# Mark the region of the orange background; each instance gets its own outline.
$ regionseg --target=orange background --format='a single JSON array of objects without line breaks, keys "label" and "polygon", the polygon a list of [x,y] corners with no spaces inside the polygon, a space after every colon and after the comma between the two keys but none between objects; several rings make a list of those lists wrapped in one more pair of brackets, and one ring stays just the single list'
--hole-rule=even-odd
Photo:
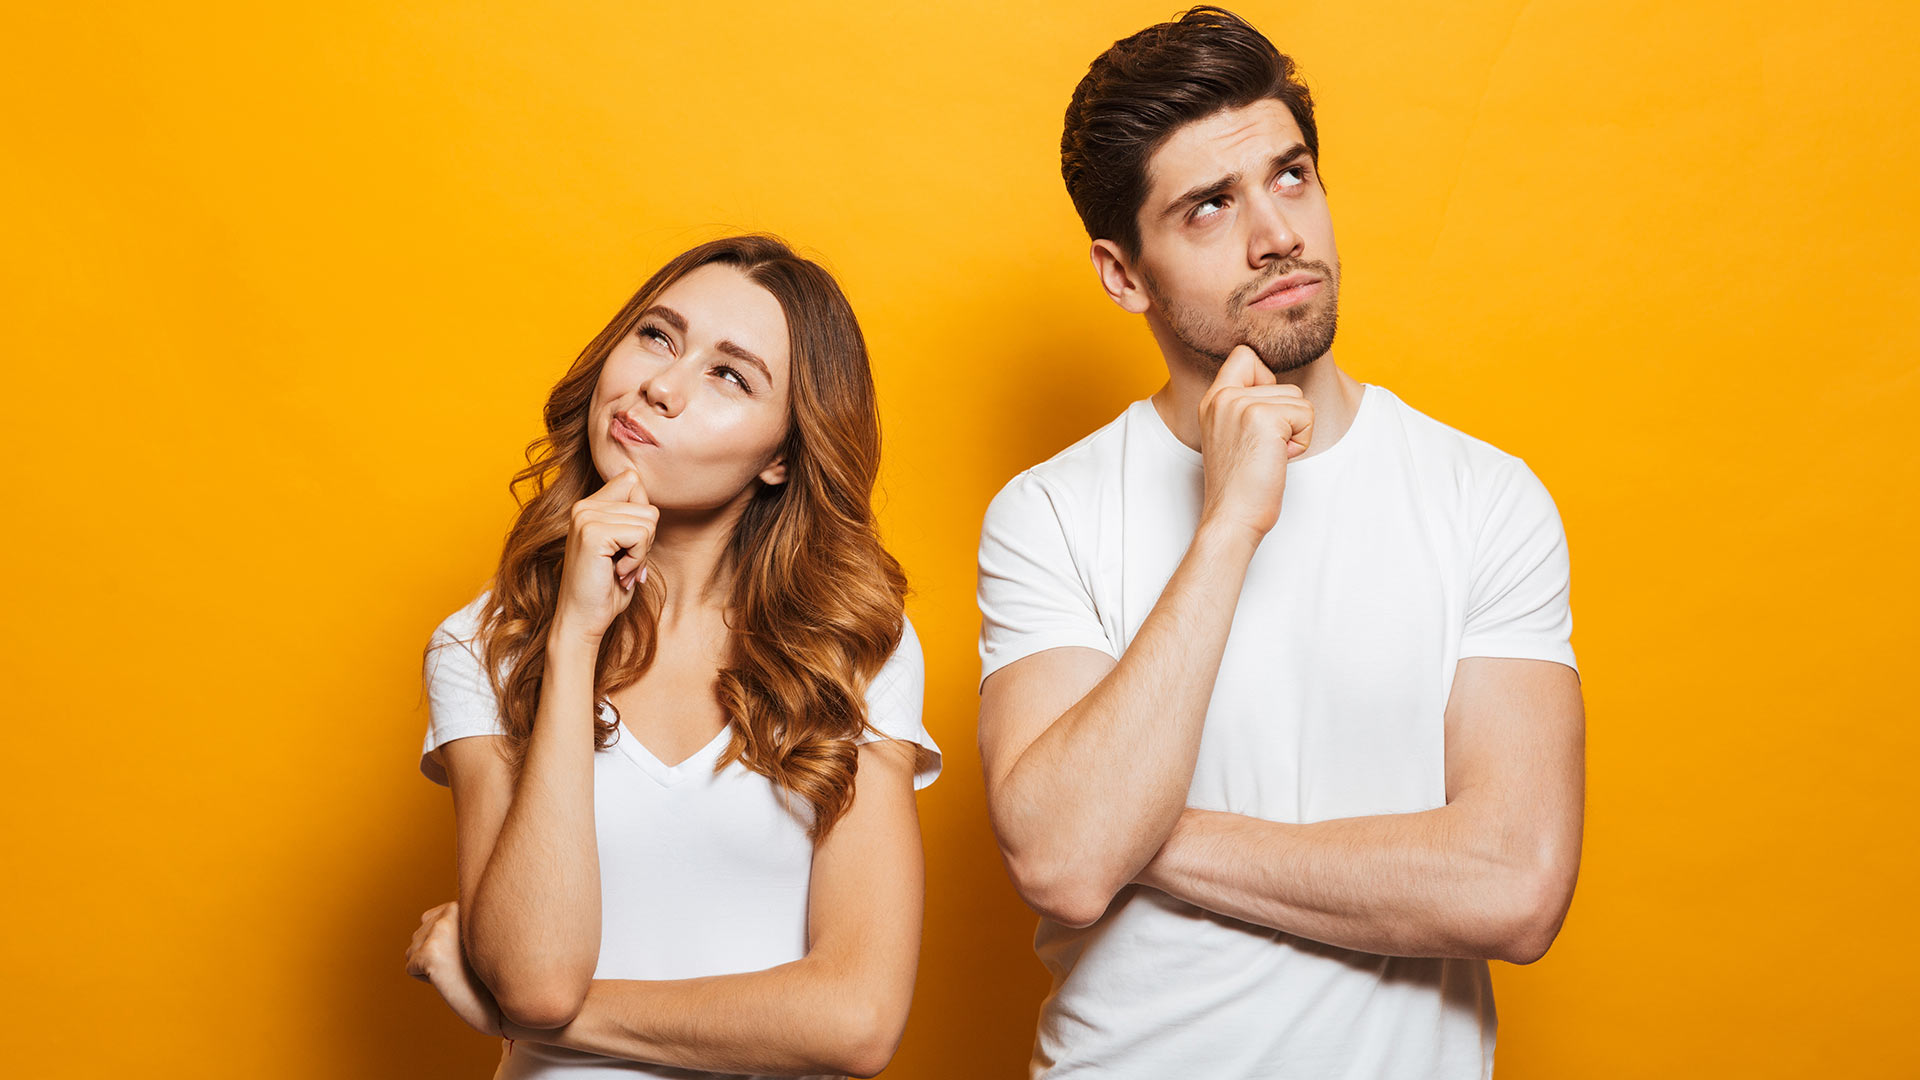
[{"label": "orange background", "polygon": [[[922,797],[931,892],[914,1021],[888,1077],[958,1079],[1018,1074],[1045,981],[987,830],[974,748],[973,556],[980,514],[997,487],[1153,389],[1163,369],[1145,331],[1099,295],[1056,166],[1061,110],[1089,59],[1116,38],[1171,14],[1171,4],[1089,0],[1047,5],[425,5],[14,5],[0,20],[7,373],[0,427],[12,501],[3,549],[7,710],[4,987],[8,1076],[484,1076],[496,1052],[400,970],[417,914],[453,890],[449,800],[417,774],[420,652],[430,628],[481,588],[512,510],[505,488],[552,381],[644,276],[678,249],[733,228],[769,228],[822,255],[854,300],[873,344],[887,433],[882,522],[917,586],[909,608],[928,649],[928,723],[948,751],[945,777]],[[1558,498],[1573,547],[1577,635],[1592,723],[1588,845],[1579,894],[1558,945],[1536,967],[1497,967],[1503,1077],[1915,1075],[1913,945],[1915,709],[1904,677],[1916,641],[1916,210],[1919,20],[1910,4],[1247,3],[1242,10],[1301,62],[1317,96],[1345,276],[1340,362],[1426,411],[1526,458]]]}]

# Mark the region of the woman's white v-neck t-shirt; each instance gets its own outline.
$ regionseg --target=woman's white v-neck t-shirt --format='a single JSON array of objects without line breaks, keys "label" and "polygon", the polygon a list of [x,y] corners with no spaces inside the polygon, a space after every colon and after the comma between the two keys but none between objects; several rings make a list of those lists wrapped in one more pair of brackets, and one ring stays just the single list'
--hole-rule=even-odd
[{"label": "woman's white v-neck t-shirt", "polygon": [[[769,779],[736,761],[716,771],[715,764],[730,743],[731,727],[724,728],[705,746],[674,766],[664,765],[621,723],[612,744],[594,754],[595,823],[602,894],[601,944],[595,979],[669,980],[757,971],[801,959],[807,951],[807,906],[813,846],[808,834],[810,807],[783,795]],[[485,594],[445,620],[433,635],[426,666],[431,716],[420,765],[430,780],[447,783],[438,748],[461,737],[504,734],[497,705],[474,643]],[[866,691],[871,731],[858,740],[899,739],[920,747],[915,789],[931,784],[941,769],[940,749],[922,725],[923,656],[910,621],[900,643]],[[496,1078],[713,1077],[717,1074],[627,1061],[526,1042],[508,1043]]]}]

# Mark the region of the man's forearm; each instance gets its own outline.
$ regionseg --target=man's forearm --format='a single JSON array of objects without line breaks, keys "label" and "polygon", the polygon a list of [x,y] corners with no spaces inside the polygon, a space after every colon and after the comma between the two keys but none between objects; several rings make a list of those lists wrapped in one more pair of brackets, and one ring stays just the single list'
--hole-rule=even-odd
[{"label": "man's forearm", "polygon": [[1383,955],[1496,958],[1524,963],[1539,958],[1556,933],[1571,895],[1573,857],[1509,835],[1472,806],[1451,805],[1428,811],[1291,824],[1203,810],[1186,810],[1158,854],[1136,880],[1205,909],[1337,946]]},{"label": "man's forearm", "polygon": [[1185,805],[1208,706],[1253,547],[1246,539],[1224,530],[1201,530],[1127,649],[1110,672],[1027,748],[994,793],[994,821],[1017,879],[1024,865],[1040,865],[1070,876],[1097,895],[1099,908],[1153,856]]}]

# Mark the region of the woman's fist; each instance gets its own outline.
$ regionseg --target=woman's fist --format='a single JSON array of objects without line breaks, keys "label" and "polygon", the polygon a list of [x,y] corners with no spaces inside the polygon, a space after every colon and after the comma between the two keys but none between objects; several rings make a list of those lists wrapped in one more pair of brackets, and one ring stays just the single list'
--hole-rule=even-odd
[{"label": "woman's fist", "polygon": [[431,983],[460,1018],[482,1034],[497,1036],[501,1035],[501,1016],[491,994],[466,964],[460,940],[457,902],[447,902],[424,913],[407,952],[407,972],[414,977]]},{"label": "woman's fist", "polygon": [[645,579],[645,560],[653,540],[659,513],[648,501],[637,472],[630,468],[572,507],[554,629],[588,641],[597,641],[631,602],[637,583]]}]

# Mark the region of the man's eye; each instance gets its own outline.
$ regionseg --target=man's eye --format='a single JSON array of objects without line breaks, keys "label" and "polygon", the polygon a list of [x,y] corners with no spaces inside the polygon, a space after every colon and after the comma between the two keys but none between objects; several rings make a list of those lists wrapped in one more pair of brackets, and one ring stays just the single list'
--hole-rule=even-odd
[{"label": "man's eye", "polygon": [[1197,204],[1191,216],[1195,219],[1211,216],[1225,207],[1225,197],[1216,197]]},{"label": "man's eye", "polygon": [[1280,174],[1279,185],[1284,188],[1301,186],[1305,183],[1304,170],[1300,167],[1296,166],[1285,170]]}]

